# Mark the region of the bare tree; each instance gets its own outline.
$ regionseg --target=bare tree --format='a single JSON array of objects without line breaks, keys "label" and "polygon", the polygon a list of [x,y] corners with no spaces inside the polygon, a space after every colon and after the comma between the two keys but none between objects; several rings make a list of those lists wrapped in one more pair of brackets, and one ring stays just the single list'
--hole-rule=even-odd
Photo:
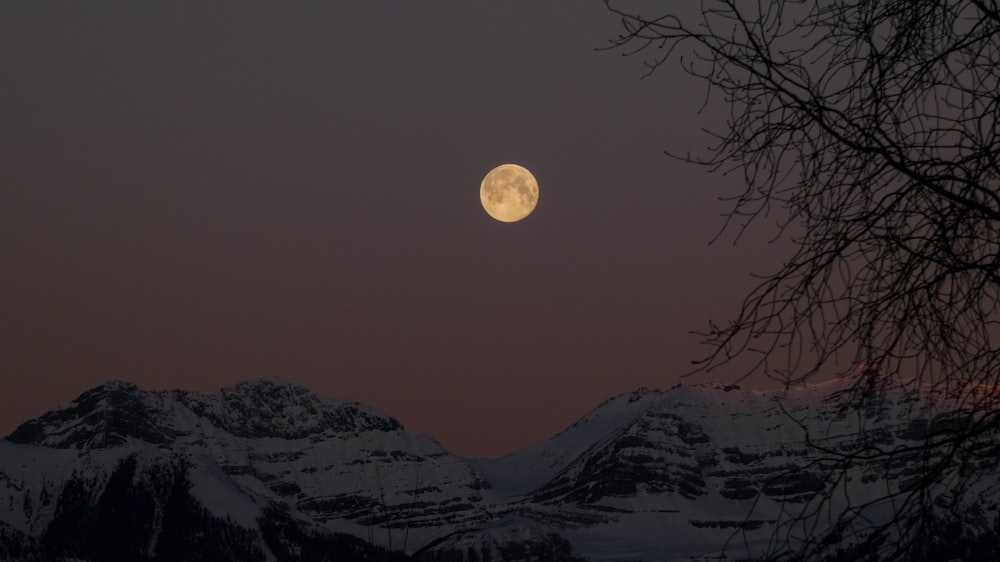
[{"label": "bare tree", "polygon": [[[861,407],[887,372],[914,376],[927,395],[950,397],[951,410],[930,427],[920,446],[884,450],[866,445],[850,452],[829,451],[828,462],[846,475],[851,465],[876,458],[920,458],[921,473],[910,483],[879,498],[895,509],[891,522],[869,523],[846,556],[898,559],[934,558],[934,547],[925,538],[941,530],[940,508],[975,478],[981,459],[997,453],[1000,366],[1000,0],[703,0],[695,18],[672,13],[671,4],[642,3],[658,13],[640,14],[635,2],[604,1],[622,19],[624,31],[610,47],[645,58],[649,75],[672,59],[708,85],[708,104],[728,107],[728,119],[707,154],[674,156],[724,172],[742,172],[746,189],[732,195],[729,226],[739,235],[751,224],[772,216],[794,248],[787,260],[746,297],[734,320],[704,333],[711,350],[699,367],[708,371],[737,357],[755,357],[747,376],[760,372],[789,386],[832,371],[839,357],[867,367],[852,393],[854,406]],[[812,559],[844,553],[843,538],[866,521],[865,509],[855,504],[837,514],[830,531],[793,542],[791,525],[773,550]]]}]

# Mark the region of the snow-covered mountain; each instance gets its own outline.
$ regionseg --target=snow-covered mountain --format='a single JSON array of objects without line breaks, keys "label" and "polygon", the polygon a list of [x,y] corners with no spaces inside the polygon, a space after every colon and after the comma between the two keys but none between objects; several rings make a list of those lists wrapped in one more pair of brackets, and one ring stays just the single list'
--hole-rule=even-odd
[{"label": "snow-covered mountain", "polygon": [[[499,459],[468,459],[451,454],[430,437],[405,431],[397,420],[358,403],[322,398],[291,382],[273,379],[238,384],[214,394],[174,391],[150,392],[119,381],[90,389],[71,404],[25,423],[0,443],[0,558],[22,559],[249,560],[362,560],[411,558],[421,560],[687,560],[722,554],[746,558],[762,551],[782,521],[838,486],[831,507],[838,510],[903,486],[917,473],[912,463],[876,458],[851,463],[842,481],[831,481],[831,453],[867,447],[893,448],[921,442],[942,414],[954,408],[949,399],[886,377],[862,409],[844,407],[857,379],[850,377],[781,392],[751,391],[732,385],[678,386],[668,391],[644,390],[611,398],[550,440]],[[985,529],[997,519],[997,458],[982,460],[974,501]]]}]

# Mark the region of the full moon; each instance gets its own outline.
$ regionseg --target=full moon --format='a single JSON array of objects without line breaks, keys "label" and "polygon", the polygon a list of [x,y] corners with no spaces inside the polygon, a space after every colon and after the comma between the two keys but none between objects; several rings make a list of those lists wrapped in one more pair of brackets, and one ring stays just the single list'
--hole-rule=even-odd
[{"label": "full moon", "polygon": [[515,164],[503,164],[491,170],[482,181],[480,192],[482,206],[491,217],[502,222],[516,222],[522,220],[532,213],[537,204],[539,196],[539,189],[537,181],[531,173],[523,167]]}]

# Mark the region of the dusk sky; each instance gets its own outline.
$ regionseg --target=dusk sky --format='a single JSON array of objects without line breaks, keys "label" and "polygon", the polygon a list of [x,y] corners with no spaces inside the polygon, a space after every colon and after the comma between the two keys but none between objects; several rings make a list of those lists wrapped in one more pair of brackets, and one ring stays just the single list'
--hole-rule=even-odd
[{"label": "dusk sky", "polygon": [[[145,389],[217,390],[244,380],[275,376],[295,381],[324,396],[368,403],[462,455],[497,456],[548,438],[610,396],[643,387],[670,388],[706,350],[690,332],[731,318],[754,279],[781,259],[761,228],[733,247],[731,234],[709,246],[729,207],[718,199],[739,189],[740,174],[725,176],[669,159],[662,151],[701,151],[710,142],[700,129],[721,119],[718,105],[699,115],[705,87],[672,64],[643,81],[642,58],[595,50],[619,33],[620,22],[600,1],[366,2],[5,2],[0,15],[0,434],[110,379],[130,380]],[[492,220],[480,207],[479,184],[489,170],[502,163],[518,163],[534,173],[541,191],[537,209],[521,223]],[[730,381],[742,374],[735,365],[685,382]]]}]

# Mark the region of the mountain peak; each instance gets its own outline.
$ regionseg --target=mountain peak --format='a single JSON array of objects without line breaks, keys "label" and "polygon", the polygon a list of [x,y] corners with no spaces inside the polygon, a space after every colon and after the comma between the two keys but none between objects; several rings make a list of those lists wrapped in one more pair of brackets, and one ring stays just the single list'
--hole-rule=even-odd
[{"label": "mountain peak", "polygon": [[652,392],[648,387],[640,387],[628,395],[627,403],[630,404],[641,400]]},{"label": "mountain peak", "polygon": [[113,379],[98,386],[92,390],[102,389],[106,391],[137,391],[139,387],[135,384],[127,381],[117,379]]},{"label": "mountain peak", "polygon": [[61,448],[87,449],[115,447],[132,440],[159,446],[169,446],[179,438],[198,440],[218,429],[240,438],[272,437],[298,439],[320,435],[331,437],[341,434],[355,434],[368,431],[399,431],[404,428],[397,420],[358,403],[323,398],[294,382],[273,377],[233,385],[213,394],[182,391],[142,391],[135,384],[117,380],[104,383],[84,392],[70,404],[21,425],[6,438],[10,441]]},{"label": "mountain peak", "polygon": [[269,377],[251,381],[241,382],[221,389],[218,394],[231,400],[237,397],[244,397],[252,401],[277,405],[287,405],[304,401],[310,402],[314,399],[322,400],[306,388],[294,382],[274,377]]},{"label": "mountain peak", "polygon": [[308,389],[300,384],[287,379],[275,376],[270,376],[248,381],[242,381],[228,387],[224,387],[222,390],[261,390],[286,389],[300,391],[304,393],[310,393]]},{"label": "mountain peak", "polygon": [[29,444],[39,444],[78,449],[114,447],[125,443],[130,437],[156,445],[167,444],[170,440],[170,435],[157,425],[155,412],[145,395],[135,384],[118,380],[113,380],[86,391],[70,404],[47,413],[41,417],[25,422],[6,438],[10,441]]}]

